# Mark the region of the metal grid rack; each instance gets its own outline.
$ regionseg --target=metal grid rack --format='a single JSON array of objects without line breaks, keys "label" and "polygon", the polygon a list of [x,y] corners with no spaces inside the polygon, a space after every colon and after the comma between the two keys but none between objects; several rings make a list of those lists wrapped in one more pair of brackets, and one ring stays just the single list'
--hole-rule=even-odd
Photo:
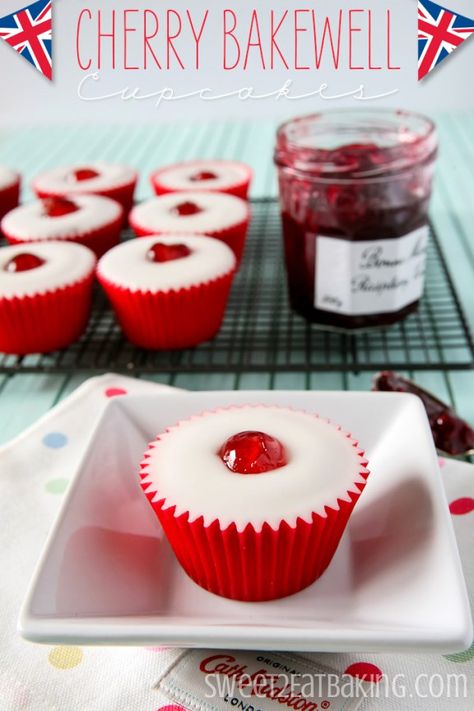
[{"label": "metal grid rack", "polygon": [[252,202],[253,218],[243,262],[234,283],[222,329],[214,340],[189,350],[170,352],[150,352],[136,348],[124,339],[102,292],[97,287],[92,314],[88,328],[81,340],[64,350],[45,355],[15,356],[0,355],[0,373],[35,372],[63,373],[112,371],[129,373],[224,372],[260,372],[371,371],[386,368],[403,370],[450,369],[472,369],[474,362],[474,345],[436,235],[432,234],[428,256],[426,290],[418,312],[392,327],[352,335],[322,331],[291,311],[287,300],[278,203],[271,199],[261,199]]}]

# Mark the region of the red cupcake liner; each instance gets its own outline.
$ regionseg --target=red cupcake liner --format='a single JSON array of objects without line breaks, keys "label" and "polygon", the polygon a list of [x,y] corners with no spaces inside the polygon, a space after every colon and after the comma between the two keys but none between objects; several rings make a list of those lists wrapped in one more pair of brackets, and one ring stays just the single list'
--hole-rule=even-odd
[{"label": "red cupcake liner", "polygon": [[[325,571],[333,557],[352,512],[366,484],[366,481],[354,483],[353,487],[357,492],[347,490],[346,497],[337,499],[337,505],[324,507],[324,515],[313,513],[311,522],[298,518],[293,526],[283,520],[276,530],[265,522],[259,532],[250,523],[240,532],[234,522],[224,529],[217,520],[206,526],[202,516],[190,522],[189,511],[176,516],[176,505],[169,506],[164,498],[159,498],[159,492],[149,491],[150,485],[142,483],[142,487],[158,518],[179,562],[189,576],[199,585],[209,591],[224,597],[244,601],[261,601],[282,598],[300,591],[315,582]],[[369,475],[363,451],[358,449],[360,460],[359,474],[365,481]],[[140,475],[143,480],[146,475],[147,454]],[[358,443],[352,440],[353,445],[357,447]]]},{"label": "red cupcake liner", "polygon": [[[79,236],[63,237],[58,241],[65,241],[74,242],[89,248],[95,253],[97,257],[101,257],[107,251],[119,243],[123,218],[121,213],[118,218],[112,222],[99,228],[83,234]],[[44,241],[52,241],[50,240],[27,240],[21,239],[10,233],[4,232],[4,235],[10,244],[16,245],[21,244],[26,245],[30,243]]]},{"label": "red cupcake liner", "polygon": [[[246,177],[240,181],[228,187],[219,189],[211,189],[210,192],[217,192],[232,195],[247,201],[250,184],[253,176],[252,171],[249,167],[248,169],[248,173]],[[168,166],[157,170],[150,175],[150,183],[156,195],[158,196],[171,193],[193,190],[197,190],[195,186],[189,186],[183,189],[175,189],[165,185],[161,181],[162,172],[168,171],[171,166]]]},{"label": "red cupcake liner", "polygon": [[12,185],[0,190],[0,220],[10,211],[17,207],[19,203],[20,189],[21,185],[19,177],[18,180]]},{"label": "red cupcake liner", "polygon": [[97,276],[108,296],[120,325],[129,341],[142,348],[153,350],[168,350],[189,348],[213,338],[221,327],[234,274],[233,270],[219,278],[188,288],[153,293],[149,291],[133,291],[117,285],[106,279],[98,272]]},{"label": "red cupcake liner", "polygon": [[[218,239],[228,245],[234,253],[237,259],[238,264],[240,264],[245,246],[246,238],[250,221],[250,216],[244,221],[226,229],[220,230],[195,233],[194,234],[200,234]],[[130,225],[137,237],[143,237],[152,235],[171,234],[166,230],[159,230],[147,228],[131,220]],[[191,232],[185,232],[188,234],[193,234],[192,229]]]},{"label": "red cupcake liner", "polygon": [[[113,188],[101,190],[95,190],[90,193],[113,199],[121,205],[124,211],[123,224],[125,224],[128,215],[133,206],[134,200],[134,196],[138,175],[135,175],[133,180]],[[38,198],[42,199],[50,197],[57,197],[74,196],[74,190],[72,193],[65,188],[64,191],[58,192],[38,189],[33,182],[32,187]]]},{"label": "red cupcake liner", "polygon": [[32,353],[45,353],[63,348],[78,339],[86,328],[91,308],[94,274],[92,271],[88,276],[72,284],[37,295],[8,298],[0,298],[0,352],[21,355]]}]

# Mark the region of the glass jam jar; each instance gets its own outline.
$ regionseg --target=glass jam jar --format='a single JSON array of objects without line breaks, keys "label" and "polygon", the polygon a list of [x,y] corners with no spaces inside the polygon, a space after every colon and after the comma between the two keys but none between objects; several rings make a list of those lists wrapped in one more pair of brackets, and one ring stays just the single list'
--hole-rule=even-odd
[{"label": "glass jam jar", "polygon": [[427,216],[437,149],[437,138],[434,124],[427,117],[403,111],[379,110],[340,110],[293,119],[278,129],[275,156],[278,172],[289,294],[292,307],[308,319],[328,328],[357,329],[390,325],[416,310],[423,291],[428,232]]}]

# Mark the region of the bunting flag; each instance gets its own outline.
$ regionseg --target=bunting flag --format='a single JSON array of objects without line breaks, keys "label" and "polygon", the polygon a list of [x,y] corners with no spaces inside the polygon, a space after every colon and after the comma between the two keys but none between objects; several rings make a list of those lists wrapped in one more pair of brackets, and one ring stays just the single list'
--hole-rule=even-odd
[{"label": "bunting flag", "polygon": [[428,0],[418,0],[418,79],[421,80],[426,76],[468,38],[474,33],[474,20],[453,12]]},{"label": "bunting flag", "polygon": [[52,79],[52,5],[51,0],[40,0],[11,14],[0,18],[0,37],[13,49],[50,80]]}]

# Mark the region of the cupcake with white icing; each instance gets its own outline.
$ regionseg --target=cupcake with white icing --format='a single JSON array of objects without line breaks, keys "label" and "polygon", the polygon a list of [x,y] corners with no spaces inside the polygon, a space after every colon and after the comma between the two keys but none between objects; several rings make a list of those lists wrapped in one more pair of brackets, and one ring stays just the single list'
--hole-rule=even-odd
[{"label": "cupcake with white icing", "polygon": [[54,240],[75,242],[92,249],[98,257],[118,243],[123,219],[123,209],[116,201],[106,197],[91,195],[76,195],[74,196],[46,198],[22,205],[11,211],[3,218],[1,225],[2,231],[10,243],[15,244]]},{"label": "cupcake with white icing", "polygon": [[258,601],[279,598],[298,592],[318,579],[330,563],[355,505],[365,485],[369,472],[364,454],[354,439],[328,420],[307,412],[281,407],[248,405],[207,412],[180,422],[160,435],[150,444],[141,467],[141,485],[155,512],[181,565],[194,581],[211,592],[233,599]]},{"label": "cupcake with white icing", "polygon": [[230,248],[220,241],[205,236],[179,235],[158,235],[127,241],[109,251],[99,262],[97,275],[115,311],[118,320],[127,338],[140,347],[155,350],[179,349],[191,347],[214,337],[221,326],[236,265],[236,259]]},{"label": "cupcake with white icing", "polygon": [[60,243],[44,242],[27,245],[8,246],[0,248],[0,351],[14,354],[43,353],[63,348],[80,337],[86,327],[91,307],[92,290],[96,260],[93,252],[82,246],[64,241]]},{"label": "cupcake with white icing", "polygon": [[0,220],[8,212],[16,207],[19,201],[20,187],[20,176],[14,171],[4,166],[0,166]]},{"label": "cupcake with white icing", "polygon": [[233,250],[239,261],[243,251],[250,218],[248,203],[235,196],[218,193],[190,191],[163,195],[137,205],[131,212],[129,217],[130,225],[138,236],[168,233],[188,233],[206,235],[221,240]]},{"label": "cupcake with white icing", "polygon": [[55,168],[38,175],[31,184],[33,189],[39,198],[90,194],[99,195],[116,200],[123,207],[125,217],[133,206],[134,193],[138,177],[137,172],[128,166],[98,161],[94,161],[75,166],[67,166]]},{"label": "cupcake with white icing", "polygon": [[225,193],[246,199],[252,177],[252,171],[250,167],[241,162],[225,160],[197,160],[195,161],[185,161],[162,167],[151,174],[150,180],[156,195],[161,195],[174,192],[193,191],[208,191]]}]

